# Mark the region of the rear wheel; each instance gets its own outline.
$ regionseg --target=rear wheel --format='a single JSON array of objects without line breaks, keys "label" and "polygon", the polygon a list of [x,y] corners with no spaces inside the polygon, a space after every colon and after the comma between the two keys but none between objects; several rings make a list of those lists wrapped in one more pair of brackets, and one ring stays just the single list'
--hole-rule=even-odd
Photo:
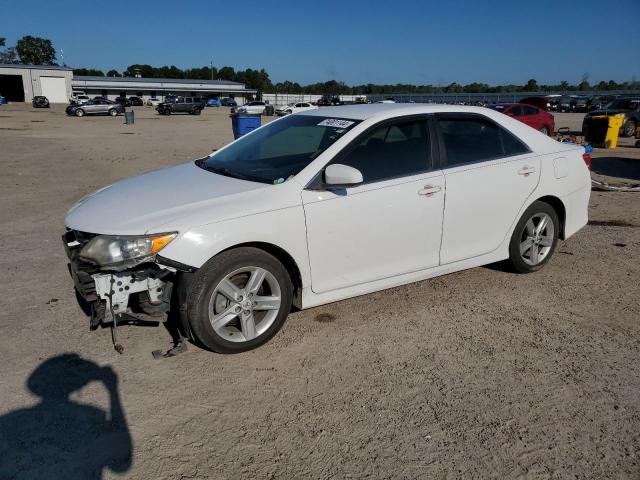
[{"label": "rear wheel", "polygon": [[75,112],[75,116],[80,117],[84,116],[85,114],[84,110],[82,109],[77,109]]},{"label": "rear wheel", "polygon": [[521,273],[530,273],[538,270],[546,264],[554,253],[557,244],[560,228],[557,212],[548,204],[537,200],[525,211],[515,228],[509,246],[509,260],[514,269]]},{"label": "rear wheel", "polygon": [[108,112],[109,115],[112,116],[117,116],[118,113],[116,109],[110,109]]},{"label": "rear wheel", "polygon": [[543,126],[538,130],[545,135],[549,136],[549,131],[547,127],[545,126]]},{"label": "rear wheel", "polygon": [[622,136],[627,137],[631,137],[635,136],[636,128],[636,124],[633,120],[629,120],[623,125],[622,132]]},{"label": "rear wheel", "polygon": [[220,353],[238,353],[253,349],[263,344],[273,337],[283,325],[291,308],[293,293],[293,286],[287,270],[275,257],[259,249],[248,247],[244,247],[221,253],[202,267],[195,275],[187,296],[187,315],[190,327],[196,339],[207,348]]}]

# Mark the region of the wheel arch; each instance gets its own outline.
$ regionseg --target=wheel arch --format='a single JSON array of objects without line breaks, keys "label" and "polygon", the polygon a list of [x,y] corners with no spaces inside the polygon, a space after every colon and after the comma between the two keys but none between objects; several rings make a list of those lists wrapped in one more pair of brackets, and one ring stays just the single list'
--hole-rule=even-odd
[{"label": "wheel arch", "polygon": [[540,201],[549,204],[557,213],[560,226],[559,238],[565,240],[565,230],[566,212],[566,208],[564,204],[561,199],[555,196],[551,195],[547,195],[537,199],[536,201]]},{"label": "wheel arch", "polygon": [[213,258],[221,253],[243,247],[253,247],[265,251],[280,261],[288,272],[294,287],[294,305],[300,309],[301,303],[301,296],[303,284],[301,271],[297,263],[291,254],[281,247],[271,243],[256,241],[252,241],[233,245],[222,250],[216,254]]}]

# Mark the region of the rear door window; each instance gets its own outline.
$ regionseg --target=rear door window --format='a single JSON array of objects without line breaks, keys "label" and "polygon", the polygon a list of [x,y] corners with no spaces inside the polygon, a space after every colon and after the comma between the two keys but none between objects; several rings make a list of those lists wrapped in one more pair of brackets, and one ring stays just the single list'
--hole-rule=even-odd
[{"label": "rear door window", "polygon": [[423,119],[399,121],[375,127],[358,140],[354,146],[348,148],[345,154],[340,156],[333,162],[348,165],[357,169],[362,173],[364,183],[371,183],[401,177],[409,176],[428,171],[431,167],[430,146],[427,120]]},{"label": "rear door window", "polygon": [[528,153],[529,149],[525,144],[512,134],[489,119],[480,115],[469,115],[439,114],[437,118],[437,125],[446,156],[446,165],[450,167],[491,160]]}]

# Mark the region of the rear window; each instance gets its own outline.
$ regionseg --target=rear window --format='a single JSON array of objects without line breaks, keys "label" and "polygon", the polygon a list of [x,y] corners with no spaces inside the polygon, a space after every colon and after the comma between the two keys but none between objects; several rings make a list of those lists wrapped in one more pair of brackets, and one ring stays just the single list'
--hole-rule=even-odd
[{"label": "rear window", "polygon": [[485,117],[477,116],[440,116],[437,121],[445,148],[447,165],[454,166],[490,160],[527,153],[529,150],[526,145],[509,132]]}]

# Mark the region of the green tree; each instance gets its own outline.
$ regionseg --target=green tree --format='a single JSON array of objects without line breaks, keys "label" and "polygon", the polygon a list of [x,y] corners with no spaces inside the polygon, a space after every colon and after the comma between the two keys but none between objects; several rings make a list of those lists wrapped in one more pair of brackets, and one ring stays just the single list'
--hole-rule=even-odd
[{"label": "green tree", "polygon": [[539,87],[536,80],[534,79],[529,79],[527,83],[523,88],[524,91],[531,92],[535,92],[539,91]]},{"label": "green tree", "polygon": [[218,71],[218,75],[220,79],[228,81],[235,81],[236,77],[235,71],[233,67],[225,66]]},{"label": "green tree", "polygon": [[[0,64],[12,64],[19,63],[15,49],[16,48],[10,47],[3,51],[0,51]],[[0,36],[0,47],[6,47],[6,38]]]},{"label": "green tree", "polygon": [[91,69],[82,68],[78,69],[73,69],[73,71],[74,75],[87,76],[104,76],[104,75],[103,71],[96,69]]},{"label": "green tree", "polygon": [[113,69],[107,72],[107,76],[112,77],[120,77],[121,75],[117,70]]},{"label": "green tree", "polygon": [[41,65],[56,65],[55,61],[56,57],[55,50],[52,44],[51,40],[43,38],[27,35],[18,40],[15,49],[20,58],[21,62],[26,64]]}]

